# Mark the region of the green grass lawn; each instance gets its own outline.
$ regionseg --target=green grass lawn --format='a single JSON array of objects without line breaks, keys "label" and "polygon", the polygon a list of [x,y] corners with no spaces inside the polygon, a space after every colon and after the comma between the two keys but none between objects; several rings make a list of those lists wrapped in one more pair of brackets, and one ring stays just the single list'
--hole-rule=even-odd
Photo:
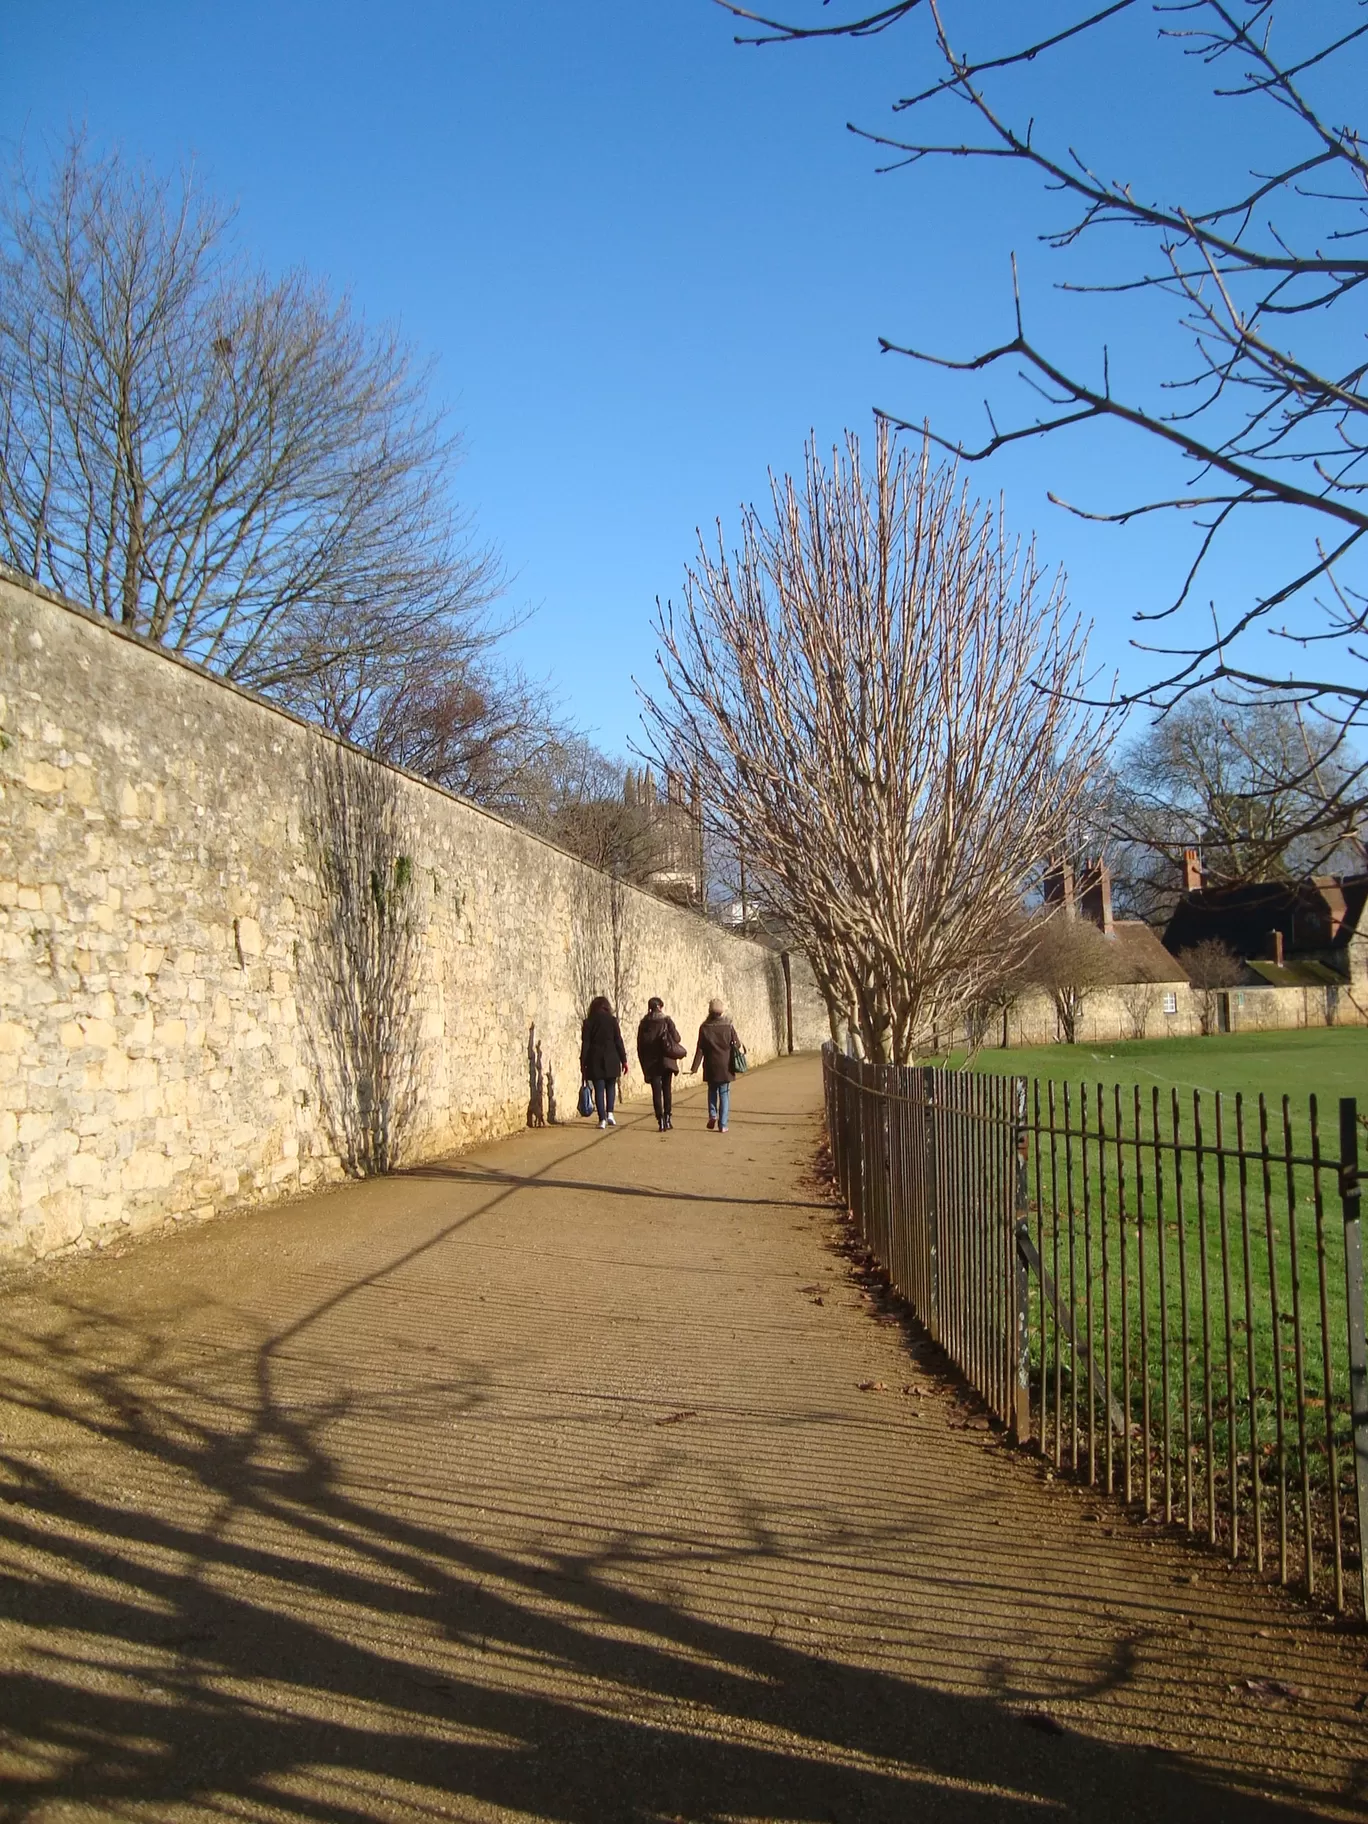
[{"label": "green grass lawn", "polygon": [[[1340,1097],[1359,1101],[1361,1151],[1368,1155],[1368,1030],[1345,1027],[982,1052],[974,1061],[976,1071],[1035,1078],[1043,1128],[1030,1138],[1030,1220],[1066,1312],[1132,1422],[1148,1410],[1153,1431],[1171,1434],[1160,1455],[1185,1495],[1187,1474],[1205,1479],[1197,1461],[1220,1464],[1218,1504],[1249,1508],[1254,1472],[1278,1506],[1314,1502],[1327,1487],[1327,1391],[1341,1486],[1349,1463],[1344,1257],[1335,1173],[1310,1169],[1310,1097],[1317,1097],[1322,1158],[1338,1158]],[[1062,1402],[1070,1421],[1108,1433],[1100,1391],[1035,1287],[1032,1335],[1035,1372],[1052,1421]],[[1261,1153],[1259,1096],[1266,1097],[1269,1158]],[[1286,1095],[1294,1166],[1285,1161],[1282,1097]],[[1180,1392],[1184,1358],[1193,1384],[1190,1404]],[[1182,1156],[1172,1151],[1175,1090]],[[1146,1343],[1138,1337],[1142,1307],[1147,1315]],[[1241,1121],[1245,1159],[1235,1157]],[[1199,1512],[1212,1496],[1198,1486]],[[1231,1477],[1232,1453],[1246,1465]]]},{"label": "green grass lawn", "polygon": [[1261,1093],[1277,1104],[1285,1093],[1303,1110],[1311,1093],[1318,1097],[1322,1123],[1336,1123],[1338,1098],[1352,1094],[1360,1100],[1360,1113],[1368,1113],[1368,1028],[1311,1029],[1117,1042],[1104,1047],[1086,1044],[985,1051],[975,1060],[975,1069],[992,1074],[1021,1074],[1055,1081],[1151,1086],[1177,1087],[1189,1103],[1193,1089],[1254,1099]]}]

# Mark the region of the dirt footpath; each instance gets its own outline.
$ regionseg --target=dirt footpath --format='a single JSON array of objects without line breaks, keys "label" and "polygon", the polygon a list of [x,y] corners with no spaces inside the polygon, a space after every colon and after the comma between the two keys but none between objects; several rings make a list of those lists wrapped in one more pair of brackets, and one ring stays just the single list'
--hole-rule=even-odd
[{"label": "dirt footpath", "polygon": [[736,1087],[731,1133],[708,1135],[696,1092],[665,1137],[634,1107],[611,1135],[579,1125],[533,1133],[439,1167],[191,1230],[53,1272],[0,1298],[0,1816],[9,1819],[368,1819],[755,1820],[1265,1819],[1368,1814],[1368,1640],[1335,1631],[1211,1558],[1056,1483],[1002,1446],[858,1286],[831,1240],[840,1227],[808,1177],[818,1135],[819,1066],[799,1058],[753,1073]]}]

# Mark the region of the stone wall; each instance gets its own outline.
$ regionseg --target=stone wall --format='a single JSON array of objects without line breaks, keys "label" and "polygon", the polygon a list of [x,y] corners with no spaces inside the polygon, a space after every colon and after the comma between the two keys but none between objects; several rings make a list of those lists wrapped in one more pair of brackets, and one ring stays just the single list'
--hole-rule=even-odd
[{"label": "stone wall", "polygon": [[[430,786],[361,758],[311,727],[4,573],[0,590],[0,1258],[43,1256],[177,1218],[280,1197],[340,1177],[377,1128],[356,1106],[367,1047],[377,1043],[390,1061],[394,1137],[400,1158],[417,1162],[520,1127],[529,1118],[529,1039],[552,1079],[562,1120],[574,1120],[580,1015],[592,992],[615,993],[628,1041],[649,993],[661,993],[688,1038],[714,993],[722,994],[757,1063],[786,1044],[784,968],[778,954],[595,873],[554,847]],[[794,1046],[815,1047],[826,1035],[825,1013],[805,966],[793,959]],[[643,1093],[634,1056],[628,1092]],[[360,916],[367,897],[387,918]]]},{"label": "stone wall", "polygon": [[[1201,996],[1184,982],[1096,988],[1085,996],[1078,1022],[1078,1043],[1086,1045],[1108,1044],[1140,1037],[1152,1039],[1201,1034]],[[1362,1026],[1368,1022],[1368,981],[1359,979],[1357,952],[1355,977],[1341,986],[1275,986],[1232,988],[1226,992],[1230,1031],[1270,1031],[1333,1026]],[[1053,997],[1033,988],[991,1020],[983,1041],[988,1047],[1034,1047],[1055,1044],[1061,1039]]]}]

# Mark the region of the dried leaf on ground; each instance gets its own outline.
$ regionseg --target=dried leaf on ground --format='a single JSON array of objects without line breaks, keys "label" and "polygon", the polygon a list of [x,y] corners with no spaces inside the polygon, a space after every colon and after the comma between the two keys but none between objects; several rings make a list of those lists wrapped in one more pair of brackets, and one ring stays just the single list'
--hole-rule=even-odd
[{"label": "dried leaf on ground", "polygon": [[1264,1702],[1278,1702],[1286,1699],[1299,1700],[1305,1695],[1299,1687],[1272,1678],[1246,1678],[1243,1687],[1254,1696]]}]

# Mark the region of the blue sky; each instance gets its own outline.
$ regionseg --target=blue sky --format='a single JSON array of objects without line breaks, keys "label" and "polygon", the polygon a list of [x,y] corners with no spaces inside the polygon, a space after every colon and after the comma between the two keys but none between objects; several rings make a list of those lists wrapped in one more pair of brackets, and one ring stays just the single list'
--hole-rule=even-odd
[{"label": "blue sky", "polygon": [[[798,465],[809,428],[828,444],[847,426],[868,431],[875,403],[966,433],[981,426],[973,388],[877,354],[879,333],[960,351],[1009,329],[1008,251],[1023,254],[1029,304],[1041,326],[1088,350],[1101,321],[1086,303],[1063,317],[1031,238],[1042,216],[1034,188],[957,165],[877,178],[875,154],[843,130],[848,117],[886,127],[889,101],[912,81],[912,38],[758,51],[735,46],[731,21],[708,0],[400,0],[381,9],[352,0],[118,0],[46,0],[0,18],[0,134],[32,155],[74,125],[168,169],[191,156],[206,182],[237,205],[242,242],[273,268],[303,263],[438,359],[437,386],[468,439],[461,494],[510,570],[509,607],[535,610],[511,643],[528,669],[553,681],[568,713],[612,749],[625,750],[637,727],[633,678],[652,674],[652,602],[677,590],[700,524],[736,527],[738,504],[764,493],[766,468]],[[1073,602],[1096,623],[1095,656],[1134,683],[1143,671],[1127,648],[1130,609],[1155,599],[1178,547],[1157,527],[1122,537],[1072,520],[1045,501],[1048,487],[1108,505],[1149,466],[1144,452],[1111,437],[1025,450],[974,477],[983,490],[1005,491],[1009,520],[1069,569]],[[1066,64],[1049,76],[1077,122],[1122,145],[1158,144],[1171,174],[1200,152],[1172,67],[1139,47],[1116,86],[1082,84]],[[1237,596],[1258,567],[1249,545],[1223,584]]]}]

